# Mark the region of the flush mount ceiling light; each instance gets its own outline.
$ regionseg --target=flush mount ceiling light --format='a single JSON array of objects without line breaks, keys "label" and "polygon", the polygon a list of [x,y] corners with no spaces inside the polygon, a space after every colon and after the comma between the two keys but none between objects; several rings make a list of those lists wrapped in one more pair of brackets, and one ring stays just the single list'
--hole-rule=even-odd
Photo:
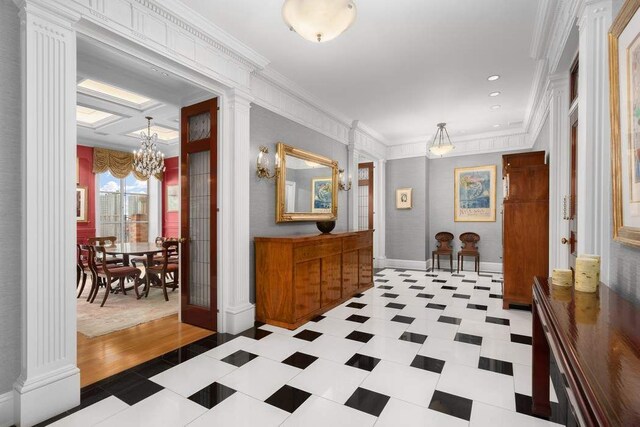
[{"label": "flush mount ceiling light", "polygon": [[500,95],[502,93],[498,91],[496,91],[489,94],[490,97],[495,97]]},{"label": "flush mount ceiling light", "polygon": [[446,122],[437,124],[438,129],[436,132],[434,139],[429,147],[430,152],[435,155],[442,156],[450,152],[454,147],[450,139],[448,132],[446,128]]},{"label": "flush mount ceiling light", "polygon": [[346,30],[354,23],[357,12],[355,3],[351,0],[285,0],[282,9],[282,16],[287,26],[304,38],[313,42],[325,42],[334,39]]},{"label": "flush mount ceiling light", "polygon": [[490,107],[492,110],[497,110],[501,108],[501,105],[494,105]]},{"label": "flush mount ceiling light", "polygon": [[501,77],[498,75],[492,75],[487,78],[488,81],[495,81],[499,79]]}]

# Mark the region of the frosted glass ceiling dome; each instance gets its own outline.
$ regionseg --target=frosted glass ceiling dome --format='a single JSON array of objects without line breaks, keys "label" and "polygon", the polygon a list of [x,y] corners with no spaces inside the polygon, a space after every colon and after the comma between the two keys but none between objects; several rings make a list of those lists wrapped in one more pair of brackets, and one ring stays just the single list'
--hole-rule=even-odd
[{"label": "frosted glass ceiling dome", "polygon": [[283,18],[288,27],[307,40],[315,42],[325,42],[334,39],[350,27],[355,21],[357,12],[355,3],[351,0],[285,0],[282,9]]}]

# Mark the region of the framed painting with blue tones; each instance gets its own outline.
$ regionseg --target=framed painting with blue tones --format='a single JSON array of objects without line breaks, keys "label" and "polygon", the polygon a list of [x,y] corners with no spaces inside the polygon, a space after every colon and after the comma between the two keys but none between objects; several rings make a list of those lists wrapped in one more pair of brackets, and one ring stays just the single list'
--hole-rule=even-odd
[{"label": "framed painting with blue tones", "polygon": [[485,166],[462,168],[456,168],[454,172],[454,221],[459,222],[496,222],[496,165]]},{"label": "framed painting with blue tones", "polygon": [[333,193],[332,186],[332,177],[328,177],[324,178],[316,178],[312,179],[312,213],[332,213],[332,197]]}]

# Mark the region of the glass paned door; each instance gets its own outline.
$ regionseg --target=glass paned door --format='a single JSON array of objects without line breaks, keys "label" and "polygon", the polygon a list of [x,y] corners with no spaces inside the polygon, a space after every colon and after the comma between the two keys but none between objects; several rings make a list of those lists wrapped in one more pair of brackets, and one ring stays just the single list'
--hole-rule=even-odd
[{"label": "glass paned door", "polygon": [[109,172],[105,172],[99,175],[99,197],[100,229],[98,234],[102,236],[116,236],[118,242],[146,242],[150,239],[148,233],[149,223],[149,206],[148,181],[139,181],[132,174],[123,179],[116,178]]},{"label": "glass paned door", "polygon": [[361,230],[373,229],[373,173],[374,167],[372,162],[367,163],[360,163],[358,166],[358,228]]}]

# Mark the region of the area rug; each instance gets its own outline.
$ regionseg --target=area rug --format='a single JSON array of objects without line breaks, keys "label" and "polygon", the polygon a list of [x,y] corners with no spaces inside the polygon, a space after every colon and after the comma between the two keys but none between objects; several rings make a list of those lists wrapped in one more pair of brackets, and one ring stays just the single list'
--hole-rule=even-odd
[{"label": "area rug", "polygon": [[117,294],[110,294],[104,307],[99,307],[104,295],[102,288],[92,305],[85,300],[91,286],[89,279],[82,296],[77,299],[77,331],[90,338],[100,336],[178,313],[180,297],[179,290],[172,291],[168,289],[169,301],[165,301],[161,289],[150,289],[148,297],[137,300],[133,291],[127,292],[127,295]]}]

